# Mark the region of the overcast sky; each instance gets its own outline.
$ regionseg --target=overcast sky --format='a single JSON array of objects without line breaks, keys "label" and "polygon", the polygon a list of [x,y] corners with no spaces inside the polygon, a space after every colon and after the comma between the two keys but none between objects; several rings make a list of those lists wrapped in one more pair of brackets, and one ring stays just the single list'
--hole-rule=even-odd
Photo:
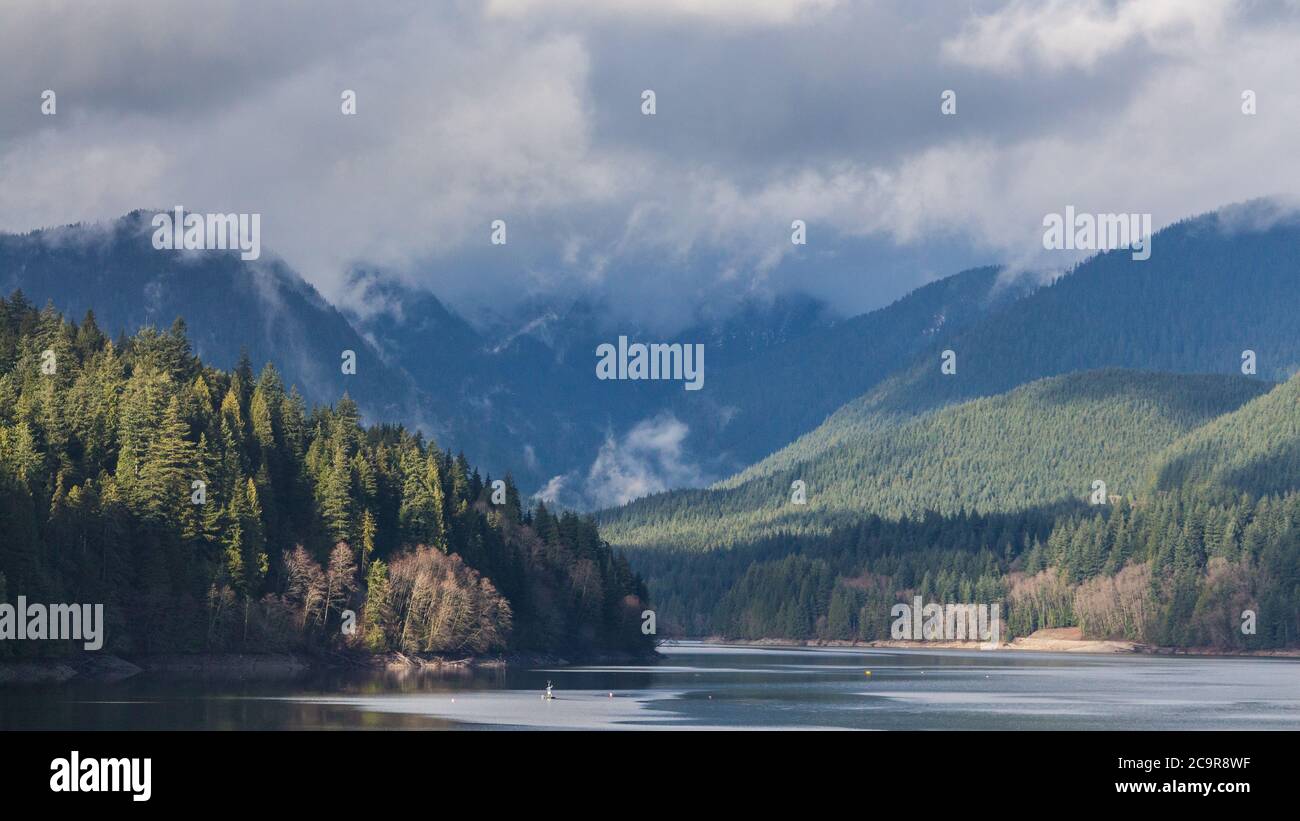
[{"label": "overcast sky", "polygon": [[[591,293],[645,319],[670,321],[686,306],[801,288],[851,313],[875,307],[930,278],[994,260],[1042,270],[1066,264],[1041,248],[1042,216],[1070,205],[1093,212],[1151,212],[1157,226],[1238,200],[1300,191],[1300,10],[1292,3],[1150,0],[1146,2],[836,2],[832,0],[657,0],[438,2],[65,2],[6,0],[0,8],[0,231],[108,219],[141,207],[262,213],[262,247],[283,257],[332,299],[360,308],[345,282],[354,267],[380,268],[465,307],[548,293]],[[791,220],[808,222],[808,247],[790,245]],[[490,222],[507,220],[508,246],[490,246]],[[342,90],[356,90],[358,115],[340,114]],[[41,91],[57,92],[57,115],[41,116]],[[957,92],[957,115],[939,113],[944,89]],[[657,114],[640,113],[644,89],[657,93]],[[1243,115],[1241,94],[1254,90],[1259,113]]]}]

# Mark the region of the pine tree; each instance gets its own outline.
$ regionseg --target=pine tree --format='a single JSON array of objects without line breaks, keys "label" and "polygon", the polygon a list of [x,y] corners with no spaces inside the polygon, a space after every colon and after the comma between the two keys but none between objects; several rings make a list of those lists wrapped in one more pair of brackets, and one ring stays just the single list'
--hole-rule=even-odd
[{"label": "pine tree", "polygon": [[363,644],[372,652],[381,652],[388,649],[388,642],[383,626],[391,621],[392,615],[387,601],[389,582],[387,565],[381,560],[377,559],[370,564],[365,573],[366,583],[366,596],[363,611]]},{"label": "pine tree", "polygon": [[403,540],[409,544],[423,544],[447,551],[443,488],[438,461],[434,452],[430,452],[421,459],[418,451],[412,450],[403,455],[403,466],[406,476],[403,486],[399,517]]},{"label": "pine tree", "polygon": [[375,551],[375,540],[377,529],[375,519],[369,508],[363,510],[362,519],[359,558],[359,566],[363,575]]},{"label": "pine tree", "polygon": [[351,537],[353,504],[351,494],[351,470],[344,446],[340,441],[335,447],[332,463],[325,475],[320,489],[321,499],[321,512],[329,535],[333,542],[351,542]]},{"label": "pine tree", "polygon": [[187,439],[189,432],[187,423],[181,418],[178,399],[173,396],[168,402],[157,429],[152,433],[144,464],[140,470],[138,495],[144,515],[156,521],[179,521],[186,518],[183,513],[189,502],[191,477],[198,475],[195,445]]}]

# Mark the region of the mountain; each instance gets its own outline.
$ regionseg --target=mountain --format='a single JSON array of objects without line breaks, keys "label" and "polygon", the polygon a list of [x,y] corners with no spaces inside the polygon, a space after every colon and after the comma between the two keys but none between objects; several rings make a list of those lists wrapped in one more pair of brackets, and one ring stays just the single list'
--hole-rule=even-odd
[{"label": "mountain", "polygon": [[[666,487],[703,484],[746,467],[823,421],[835,409],[987,314],[1024,294],[1024,283],[1000,283],[997,268],[974,269],[930,284],[879,310],[848,319],[820,300],[798,294],[738,300],[714,315],[705,306],[672,334],[615,319],[608,305],[591,301],[530,299],[469,321],[434,295],[364,269],[354,273],[356,305],[337,310],[286,264],[270,256],[244,262],[237,254],[158,251],[150,244],[149,212],[138,211],[106,225],[78,225],[0,237],[0,293],[22,292],[28,300],[78,317],[93,308],[98,324],[112,334],[131,334],[145,325],[165,328],[182,315],[196,353],[221,367],[234,367],[244,351],[256,366],[272,360],[309,403],[327,403],[347,392],[370,422],[404,422],[451,450],[466,452],[498,476],[511,471],[523,490],[576,509],[607,504]],[[595,378],[596,347],[621,335],[638,340],[705,345],[705,389],[687,392],[674,381],[603,382]],[[357,374],[341,373],[344,350],[357,352]]]},{"label": "mountain", "polygon": [[826,423],[786,449],[732,478],[732,483],[807,460],[830,448],[843,447],[857,431],[965,399],[997,394],[1035,379],[1081,370],[1113,367],[1187,373],[1241,373],[1243,351],[1254,351],[1259,377],[1284,381],[1300,367],[1300,306],[1290,274],[1300,262],[1300,224],[1275,212],[1267,201],[1235,206],[1174,225],[1155,234],[1151,259],[1134,261],[1127,251],[1107,252],[1089,259],[1052,283],[986,317],[951,340],[949,347],[956,356],[956,374],[943,374],[938,355],[915,362],[894,377],[839,409]]},{"label": "mountain", "polygon": [[[681,386],[658,383],[624,384],[616,391],[594,379],[595,346],[607,339],[599,306],[580,304],[528,304],[484,328],[473,326],[431,294],[370,277],[362,295],[370,310],[364,315],[339,311],[285,263],[268,255],[257,261],[242,261],[236,253],[202,253],[156,250],[151,243],[150,211],[137,211],[108,224],[69,226],[0,237],[0,293],[20,291],[27,300],[78,317],[93,309],[98,324],[112,334],[131,334],[146,325],[165,329],[182,316],[196,353],[219,366],[234,367],[244,352],[256,366],[272,360],[309,403],[328,403],[347,392],[371,422],[402,422],[425,432],[446,447],[471,453],[498,474],[513,470],[530,495],[554,475],[586,471],[608,434],[625,432],[648,406],[666,405],[665,395]],[[750,304],[738,313],[687,328],[679,337],[708,343],[716,369],[830,323],[824,305],[807,298]],[[356,374],[342,373],[342,353],[351,350],[357,354]],[[644,329],[624,328],[622,332],[645,337]]]},{"label": "mountain", "polygon": [[[164,327],[183,314],[197,353],[230,368],[245,348],[256,365],[273,359],[310,402],[327,402],[347,391],[369,420],[404,422],[454,451],[464,451],[498,475],[511,471],[523,490],[576,509],[617,504],[647,493],[719,482],[720,489],[779,472],[848,446],[871,430],[950,403],[996,394],[1045,376],[1106,367],[1185,372],[1236,372],[1243,349],[1255,350],[1260,377],[1283,378],[1300,365],[1300,315],[1288,303],[1289,272],[1296,263],[1297,227],[1261,203],[1252,203],[1178,224],[1155,235],[1152,259],[1139,263],[1122,252],[1099,255],[1043,288],[989,266],[930,283],[886,307],[855,317],[839,317],[830,305],[799,295],[750,300],[720,316],[695,315],[670,335],[620,321],[600,302],[532,300],[472,323],[429,292],[402,286],[372,273],[358,280],[361,309],[340,312],[280,260],[241,261],[236,255],[154,251],[143,211],[106,226],[76,226],[0,238],[0,288],[78,316],[91,307],[110,333],[131,333],[146,323]],[[706,352],[705,388],[690,392],[674,381],[602,382],[594,374],[596,346],[621,335],[639,340],[704,344]],[[357,374],[341,374],[338,360],[345,349],[358,352]],[[939,353],[956,351],[957,373],[940,374]]]},{"label": "mountain", "polygon": [[701,397],[675,396],[672,411],[691,426],[695,448],[726,456],[721,466],[736,469],[751,464],[820,424],[841,405],[869,390],[910,363],[922,351],[940,352],[947,341],[979,320],[1022,297],[1030,287],[1027,277],[1001,282],[999,267],[984,267],[966,271],[929,283],[886,307],[839,322],[819,332],[806,334],[716,373]]},{"label": "mountain", "polygon": [[[1121,368],[1183,373],[1241,374],[1244,351],[1254,351],[1259,377],[1283,380],[1300,367],[1300,309],[1291,273],[1300,265],[1300,223],[1261,200],[1175,224],[1153,236],[1150,260],[1133,260],[1127,251],[1107,252],[1089,259],[1055,281],[994,310],[944,341],[944,348],[955,353],[956,373],[944,374],[936,345],[875,387],[839,408],[822,424],[766,458],[699,493],[612,510],[602,516],[615,540],[630,538],[640,527],[699,545],[703,541],[686,523],[667,521],[690,500],[702,509],[729,508],[746,487],[787,487],[797,476],[818,476],[867,448],[916,416],[964,400],[995,395],[1037,379],[1089,369]],[[875,510],[868,495],[857,495],[858,513]],[[751,516],[771,500],[760,494],[752,498]],[[981,497],[978,492],[965,499],[971,505]]]},{"label": "mountain", "polygon": [[[700,321],[674,333],[662,336],[647,328],[613,323],[604,307],[585,302],[527,303],[479,328],[449,311],[432,295],[389,283],[366,283],[362,302],[380,307],[352,321],[392,365],[402,367],[422,386],[438,386],[425,408],[426,416],[439,420],[438,438],[483,458],[487,464],[507,466],[527,489],[537,489],[558,475],[569,487],[557,500],[579,508],[587,504],[584,485],[588,471],[604,444],[625,435],[640,422],[673,412],[677,398],[686,393],[679,382],[603,382],[595,378],[596,348],[623,335],[632,340],[703,344],[706,349],[706,385],[712,390],[711,380],[793,340],[823,332],[834,324],[824,304],[799,296],[742,304],[733,315]],[[706,443],[690,440],[686,445],[693,457],[709,452]],[[722,469],[709,465],[700,469],[717,473]],[[691,404],[679,409],[689,419]],[[732,470],[741,463],[730,461],[725,469]]]},{"label": "mountain", "polygon": [[[1026,292],[1025,280],[1001,283],[997,267],[970,270],[927,285],[888,306],[858,317],[837,318],[825,304],[798,294],[746,302],[725,316],[699,319],[682,330],[662,337],[649,328],[610,323],[610,312],[592,303],[528,304],[480,331],[449,315],[436,299],[389,285],[377,285],[364,301],[385,307],[355,322],[392,363],[404,362],[419,384],[443,387],[442,403],[432,415],[449,420],[444,436],[492,464],[504,463],[535,485],[551,479],[558,501],[582,508],[623,491],[601,485],[619,479],[592,470],[600,452],[623,460],[630,432],[649,430],[673,439],[673,459],[695,483],[734,472],[771,452],[825,419],[829,413],[908,363],[918,351],[934,349],[955,333]],[[705,345],[706,388],[688,393],[676,382],[600,382],[594,378],[595,348],[618,338]],[[649,453],[640,463],[618,465],[625,472],[653,471],[658,453]]]},{"label": "mountain", "polygon": [[[1300,375],[1276,387],[1242,377],[1167,375],[1102,370],[1042,380],[992,399],[975,400],[919,418],[914,425],[944,458],[931,471],[925,460],[890,461],[886,439],[883,466],[906,489],[948,508],[833,517],[807,507],[813,522],[782,521],[779,528],[750,528],[726,550],[664,550],[651,541],[630,553],[668,630],[681,634],[755,638],[874,640],[889,638],[893,606],[919,596],[930,602],[1000,602],[1009,638],[1053,627],[1080,627],[1089,638],[1242,650],[1294,646],[1300,631],[1300,462],[1295,461]],[[951,508],[957,487],[1013,488],[1022,478],[1065,491],[1057,501],[1031,503],[1034,494],[1014,505]],[[1110,462],[1116,466],[1107,504],[1092,504],[1059,476],[1093,475],[1077,469],[1079,455],[1091,466]],[[1259,615],[1256,630],[1241,630],[1245,611]],[[869,475],[862,484],[884,498],[897,488],[875,489]],[[934,439],[960,430],[962,445]],[[1188,425],[1191,429],[1164,448],[1158,444]],[[706,509],[700,511],[735,522],[742,517]],[[964,418],[958,426],[928,424]]]},{"label": "mountain", "polygon": [[[112,335],[130,334],[147,325],[165,329],[179,317],[185,317],[195,353],[218,366],[232,368],[244,350],[257,366],[273,360],[308,402],[327,403],[348,392],[368,418],[378,420],[415,419],[419,405],[417,387],[400,369],[384,364],[343,315],[283,262],[267,257],[254,261],[242,261],[237,253],[204,253],[155,250],[151,243],[150,212],[137,211],[106,225],[69,226],[17,235],[0,234],[0,294],[21,290],[27,299],[39,306],[51,303],[64,314],[79,318],[92,309],[98,324]],[[358,355],[355,375],[342,373],[342,354],[349,349]]]},{"label": "mountain", "polygon": [[917,364],[875,396],[863,397],[858,409],[922,410],[971,397],[996,394],[1038,378],[1082,370],[1112,367],[1186,373],[1241,373],[1243,350],[1255,351],[1260,377],[1281,382],[1300,369],[1300,302],[1292,275],[1300,261],[1300,217],[1265,201],[1252,201],[1174,224],[1154,234],[1150,260],[1134,260],[1126,249],[1097,254],[1026,298],[991,315],[951,340],[958,371],[952,376],[941,373],[938,358]]},{"label": "mountain", "polygon": [[[664,546],[704,550],[781,533],[824,533],[872,514],[895,518],[935,511],[946,516],[972,510],[988,513],[1017,511],[1090,495],[1094,480],[1103,480],[1110,495],[1130,495],[1139,490],[1148,459],[1188,432],[1266,392],[1271,384],[1241,376],[1189,375],[1103,370],[1040,380],[996,397],[972,400],[896,424],[862,432],[850,448],[833,450],[789,470],[760,475],[731,487],[680,491],[640,499],[601,517],[602,530],[612,543],[629,548]],[[792,502],[792,483],[805,483],[806,504]]]}]

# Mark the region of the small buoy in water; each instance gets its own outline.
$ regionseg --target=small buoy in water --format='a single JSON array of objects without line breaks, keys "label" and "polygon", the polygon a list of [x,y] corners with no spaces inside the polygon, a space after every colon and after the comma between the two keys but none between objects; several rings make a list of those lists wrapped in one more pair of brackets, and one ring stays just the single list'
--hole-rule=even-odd
[{"label": "small buoy in water", "polygon": [[455,703],[455,698],[452,698],[451,701],[453,703]]}]

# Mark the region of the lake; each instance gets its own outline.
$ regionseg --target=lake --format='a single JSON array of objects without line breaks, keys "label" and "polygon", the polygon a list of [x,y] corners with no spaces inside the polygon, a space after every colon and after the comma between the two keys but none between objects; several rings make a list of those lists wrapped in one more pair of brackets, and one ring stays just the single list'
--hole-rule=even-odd
[{"label": "lake", "polygon": [[[285,681],[236,682],[172,680],[141,676],[114,684],[94,683],[0,690],[0,729],[697,729],[720,728],[799,729],[1188,729],[1300,729],[1300,659],[1175,657],[935,650],[746,647],[683,642],[661,647],[662,659],[642,664],[397,674],[325,672]],[[540,697],[548,679],[555,684],[555,700]]]}]

